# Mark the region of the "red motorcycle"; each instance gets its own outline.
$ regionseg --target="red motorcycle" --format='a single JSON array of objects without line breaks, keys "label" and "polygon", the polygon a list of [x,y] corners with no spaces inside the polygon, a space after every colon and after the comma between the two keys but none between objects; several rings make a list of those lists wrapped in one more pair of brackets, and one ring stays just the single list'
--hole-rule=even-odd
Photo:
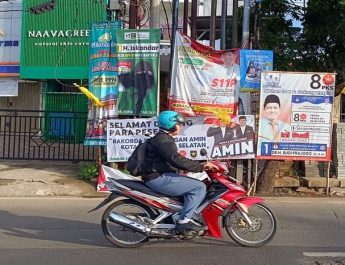
[{"label": "red motorcycle", "polygon": [[207,237],[222,238],[221,227],[224,227],[229,236],[240,245],[250,247],[256,247],[264,245],[271,241],[276,232],[277,222],[275,215],[263,202],[262,198],[247,196],[246,190],[233,178],[229,176],[227,167],[219,161],[211,161],[217,166],[217,170],[191,174],[186,177],[194,177],[206,183],[208,189],[206,197],[197,210],[193,220],[207,226],[207,230],[199,232],[178,233],[175,228],[183,203],[183,197],[171,197],[152,191],[139,179],[115,169],[102,165],[100,176],[105,179],[103,187],[112,193],[92,211],[96,210],[116,199],[103,213],[101,225],[104,234],[109,241],[117,246],[130,248],[137,247],[147,242],[152,238],[177,238],[182,240],[197,237]]}]

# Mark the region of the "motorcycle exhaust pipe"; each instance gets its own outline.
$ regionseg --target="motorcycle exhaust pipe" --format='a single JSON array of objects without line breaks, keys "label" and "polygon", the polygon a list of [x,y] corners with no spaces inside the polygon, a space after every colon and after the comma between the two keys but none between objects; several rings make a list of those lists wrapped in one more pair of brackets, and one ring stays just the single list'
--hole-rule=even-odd
[{"label": "motorcycle exhaust pipe", "polygon": [[118,213],[114,213],[114,212],[110,214],[109,215],[109,216],[113,222],[114,222],[121,225],[136,231],[137,232],[147,235],[149,235],[152,229],[147,226],[137,222],[125,216]]}]

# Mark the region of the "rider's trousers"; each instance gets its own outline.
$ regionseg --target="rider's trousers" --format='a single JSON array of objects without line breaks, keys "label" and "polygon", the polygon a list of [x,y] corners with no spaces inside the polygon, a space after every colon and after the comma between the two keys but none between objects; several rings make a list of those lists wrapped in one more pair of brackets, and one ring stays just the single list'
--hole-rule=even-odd
[{"label": "rider's trousers", "polygon": [[184,203],[183,208],[180,213],[180,218],[181,220],[185,218],[191,219],[193,214],[205,197],[206,193],[206,185],[202,182],[198,180],[182,176],[172,173],[164,173],[164,174],[152,180],[144,183],[153,190],[157,192],[172,196],[184,196]]}]

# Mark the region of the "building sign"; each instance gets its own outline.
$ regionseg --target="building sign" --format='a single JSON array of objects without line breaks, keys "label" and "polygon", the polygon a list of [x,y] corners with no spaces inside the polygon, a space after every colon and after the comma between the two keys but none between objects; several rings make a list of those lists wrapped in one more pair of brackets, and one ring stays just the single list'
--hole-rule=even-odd
[{"label": "building sign", "polygon": [[23,26],[21,64],[20,74],[21,78],[26,78],[53,79],[57,78],[64,79],[88,79],[88,61],[90,26],[92,22],[105,20],[105,7],[103,1],[85,0],[75,0],[72,5],[70,0],[62,0],[51,3],[53,1],[45,3],[50,7],[42,7],[43,4],[35,0],[26,0],[23,4],[23,10],[28,10],[28,12],[23,12]]},{"label": "building sign", "polygon": [[303,160],[308,160],[329,161],[331,157],[332,115],[335,85],[335,75],[331,73],[298,73],[276,72],[263,72],[262,77],[260,97],[260,114],[258,136],[257,157],[259,159]]},{"label": "building sign", "polygon": [[14,0],[12,1],[4,1],[0,2],[0,77],[5,76],[19,76],[20,45],[21,39],[21,34],[22,0]]},{"label": "building sign", "polygon": [[[194,117],[188,118],[179,136],[175,138],[176,145],[180,154],[191,159],[200,160],[206,159],[200,155],[200,149],[206,149],[210,158],[215,159],[245,159],[254,158],[255,151],[254,144],[254,116],[249,115],[245,116],[236,116],[231,124],[225,124],[213,117]],[[108,162],[127,161],[129,157],[140,142],[155,135],[159,130],[156,118],[148,119],[134,119],[108,120],[107,127],[107,158]]]}]

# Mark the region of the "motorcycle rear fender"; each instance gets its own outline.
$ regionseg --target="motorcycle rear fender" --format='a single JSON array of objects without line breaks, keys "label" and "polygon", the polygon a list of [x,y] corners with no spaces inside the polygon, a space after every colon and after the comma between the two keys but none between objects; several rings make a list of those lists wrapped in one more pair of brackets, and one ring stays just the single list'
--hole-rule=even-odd
[{"label": "motorcycle rear fender", "polygon": [[110,194],[101,202],[94,208],[91,210],[87,212],[90,213],[98,210],[112,201],[116,199],[125,198],[119,193],[113,192]]}]

